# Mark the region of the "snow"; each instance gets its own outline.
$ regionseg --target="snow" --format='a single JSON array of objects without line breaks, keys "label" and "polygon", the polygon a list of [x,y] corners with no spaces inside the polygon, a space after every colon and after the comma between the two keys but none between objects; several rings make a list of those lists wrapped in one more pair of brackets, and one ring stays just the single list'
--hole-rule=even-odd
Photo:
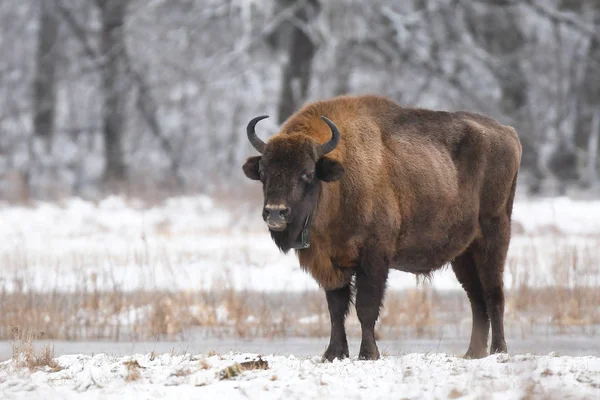
[{"label": "snow", "polygon": [[579,200],[581,201],[573,200],[567,197],[557,197],[553,198],[547,198],[525,201],[516,201],[513,210],[513,221],[516,221],[522,225],[526,232],[534,234],[546,228],[554,227],[563,233],[575,235],[591,235],[600,233],[600,201],[596,200],[587,201]]},{"label": "snow", "polygon": [[[85,399],[140,398],[341,398],[503,398],[600,398],[600,357],[582,355],[599,353],[587,337],[578,341],[569,336],[558,341],[545,338],[524,343],[513,338],[509,340],[510,355],[494,355],[481,360],[468,360],[455,356],[466,349],[468,338],[453,342],[446,338],[424,342],[379,342],[381,351],[387,355],[377,361],[348,360],[323,363],[318,356],[324,349],[323,340],[278,343],[237,341],[233,342],[197,337],[195,342],[177,344],[191,347],[193,355],[179,351],[164,354],[173,343],[96,343],[55,342],[61,371],[40,370],[30,371],[11,360],[0,364],[0,398],[81,398]],[[175,197],[153,207],[134,200],[113,196],[97,203],[71,198],[60,205],[42,202],[29,207],[0,204],[0,260],[0,290],[10,291],[22,287],[26,290],[69,292],[84,288],[193,290],[229,287],[239,290],[296,291],[318,288],[313,279],[299,268],[295,254],[279,254],[262,223],[258,206],[248,204],[235,213],[207,196]],[[600,285],[597,266],[600,253],[600,202],[555,198],[551,199],[519,199],[514,206],[514,232],[505,273],[507,288],[525,272],[533,285],[557,284]],[[247,370],[232,379],[219,379],[220,370],[257,355],[246,351],[261,351],[270,367],[266,370]],[[438,289],[460,288],[451,270],[436,272],[431,285]],[[415,277],[396,271],[390,275],[389,286],[394,289],[415,287]],[[108,323],[141,319],[150,311],[145,307],[124,309]],[[556,273],[555,268],[576,261],[581,264],[573,279]],[[10,342],[0,343],[0,355],[5,359],[11,355]],[[299,319],[300,324],[313,324],[320,315],[310,314]],[[538,355],[570,348],[570,356]],[[219,305],[217,320],[227,320],[227,308]],[[84,309],[73,317],[84,321],[89,317]],[[193,315],[205,312],[200,305],[193,305]],[[203,355],[214,347],[222,355]],[[388,348],[411,353],[387,353]],[[586,264],[597,268],[584,274]],[[160,355],[145,353],[155,349]]]},{"label": "snow", "polygon": [[[598,398],[600,394],[600,357],[559,357],[553,354],[538,356],[529,354],[517,355],[494,355],[478,360],[468,360],[444,353],[412,354],[397,356],[385,356],[376,361],[361,361],[354,358],[331,362],[322,362],[319,356],[303,357],[241,353],[228,353],[220,355],[139,354],[118,358],[107,354],[61,356],[57,360],[62,370],[55,372],[44,370],[32,372],[10,361],[0,364],[0,392],[8,398],[33,399],[43,398],[80,399],[166,398],[289,399],[323,398],[334,399],[370,399],[389,398],[422,399],[452,398],[477,399],[568,398]],[[230,369],[240,374],[228,378],[222,371],[237,364],[257,360],[267,361],[266,369],[245,369],[238,366]]]},{"label": "snow", "polygon": [[[286,291],[301,291],[319,288],[312,277],[300,269],[294,253],[281,254],[273,243],[260,217],[259,205],[248,204],[235,215],[207,196],[173,197],[161,204],[149,207],[138,201],[113,196],[97,203],[72,198],[62,204],[39,203],[31,207],[0,205],[0,255],[6,262],[0,273],[0,286],[9,291],[22,284],[25,290],[71,292],[93,284],[100,289],[134,290],[139,289],[197,290],[226,286],[237,290]],[[600,201],[577,201],[563,198],[516,201],[512,223],[520,230],[513,236],[507,264],[514,263],[517,271],[527,271],[532,285],[552,284],[555,277],[554,264],[574,251],[581,255],[577,259],[597,264],[600,235]],[[437,289],[461,289],[450,268],[434,273],[432,286]],[[390,276],[389,286],[394,289],[415,287],[415,277],[395,270]],[[505,279],[508,289],[513,281],[511,269],[507,267]],[[598,276],[585,276],[587,284],[600,283]]]}]

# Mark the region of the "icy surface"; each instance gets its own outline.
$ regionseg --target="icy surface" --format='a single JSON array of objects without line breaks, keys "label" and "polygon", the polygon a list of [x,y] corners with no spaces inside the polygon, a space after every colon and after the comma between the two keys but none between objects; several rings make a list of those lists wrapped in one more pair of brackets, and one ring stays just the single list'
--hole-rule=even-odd
[{"label": "icy surface", "polygon": [[[403,356],[385,357],[379,361],[336,360],[332,363],[320,361],[320,357],[302,358],[291,356],[263,356],[267,369],[246,369],[235,364],[259,359],[257,354],[228,353],[223,355],[206,356],[142,354],[119,358],[101,353],[95,356],[73,355],[58,357],[58,363],[63,369],[57,372],[41,371],[31,372],[15,365],[11,361],[0,364],[0,392],[9,398],[31,399],[48,398],[74,399],[173,398],[184,399],[193,398],[308,399],[317,398],[340,399],[428,399],[451,398],[474,399],[571,398],[598,398],[600,394],[600,357],[569,357],[521,355],[495,355],[479,360],[469,360],[445,354],[408,354]],[[229,377],[222,372],[229,367]]]}]

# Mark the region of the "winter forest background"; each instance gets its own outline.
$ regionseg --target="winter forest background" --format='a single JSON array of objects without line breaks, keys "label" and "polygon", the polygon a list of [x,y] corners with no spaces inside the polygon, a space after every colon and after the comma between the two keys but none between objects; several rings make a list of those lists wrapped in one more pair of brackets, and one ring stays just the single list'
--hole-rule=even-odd
[{"label": "winter forest background", "polygon": [[229,191],[249,184],[240,170],[244,159],[254,153],[245,136],[245,124],[258,113],[272,116],[260,126],[263,137],[275,133],[280,123],[307,101],[343,94],[371,93],[389,96],[404,105],[449,110],[465,109],[484,113],[516,128],[524,146],[520,191],[536,194],[594,195],[600,186],[600,1],[591,0],[374,0],[23,0],[0,2],[0,198],[5,200],[48,199],[71,195],[93,197],[114,190],[135,194],[178,193]]}]

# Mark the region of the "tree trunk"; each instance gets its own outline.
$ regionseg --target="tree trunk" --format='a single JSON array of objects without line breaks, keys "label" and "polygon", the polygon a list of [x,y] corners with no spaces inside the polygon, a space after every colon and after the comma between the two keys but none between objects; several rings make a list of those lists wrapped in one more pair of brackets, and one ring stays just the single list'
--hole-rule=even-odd
[{"label": "tree trunk", "polygon": [[47,152],[54,134],[56,93],[55,86],[55,68],[57,56],[56,43],[58,32],[58,21],[57,16],[51,1],[40,0],[40,25],[38,33],[37,53],[36,55],[37,63],[34,81],[33,102],[34,110],[33,121],[34,135],[44,140],[46,147]]},{"label": "tree trunk", "polygon": [[536,144],[537,140],[527,109],[528,101],[528,83],[520,59],[517,55],[527,42],[518,20],[516,8],[496,5],[489,1],[489,4],[470,4],[466,9],[467,26],[475,41],[491,56],[490,70],[495,77],[501,92],[500,108],[503,114],[510,119],[509,123],[518,131],[523,146],[522,166],[530,170],[533,174],[533,178],[537,180],[543,178],[538,163],[539,156]]},{"label": "tree trunk", "polygon": [[588,168],[587,177],[587,182],[590,187],[597,188],[599,185],[598,162],[598,158],[600,139],[600,112],[597,108],[592,116],[591,131],[588,145],[587,170]]},{"label": "tree trunk", "polygon": [[[581,83],[581,89],[577,117],[575,125],[575,133],[574,137],[575,145],[582,151],[587,151],[587,156],[585,162],[586,166],[583,180],[585,185],[592,185],[596,184],[597,176],[595,163],[597,158],[595,155],[600,151],[597,140],[599,125],[594,123],[594,119],[600,106],[600,64],[600,41],[594,37],[591,41],[587,56],[587,63],[584,72],[584,76]],[[589,164],[594,161],[594,165]],[[600,15],[600,6],[598,12]]]},{"label": "tree trunk", "polygon": [[[297,24],[307,25],[310,20],[316,16],[320,8],[320,6],[317,0],[310,0],[302,7],[300,7],[293,17],[296,22],[286,21],[283,23],[290,25],[289,38],[287,45],[287,59],[283,68],[282,82],[278,106],[278,123],[282,123],[298,109],[307,98],[310,83],[312,62],[317,49],[315,45],[302,27]],[[284,0],[283,3],[287,6],[294,3],[288,0]]]},{"label": "tree trunk", "polygon": [[102,90],[103,102],[102,106],[103,132],[106,164],[103,177],[106,184],[114,187],[125,183],[127,174],[122,145],[122,141],[124,133],[126,97],[128,86],[125,52],[124,27],[125,16],[128,0],[97,0],[101,12],[102,28],[101,48],[103,61],[102,66]]},{"label": "tree trunk", "polygon": [[352,73],[352,65],[351,60],[352,44],[348,43],[343,43],[338,45],[335,51],[335,63],[333,67],[333,76],[334,84],[333,92],[334,96],[349,94],[350,89],[350,80]]}]

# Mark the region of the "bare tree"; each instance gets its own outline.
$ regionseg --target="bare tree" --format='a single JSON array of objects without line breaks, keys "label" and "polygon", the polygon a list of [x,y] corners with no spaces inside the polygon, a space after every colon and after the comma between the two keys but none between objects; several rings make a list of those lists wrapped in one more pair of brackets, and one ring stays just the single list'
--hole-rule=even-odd
[{"label": "bare tree", "polygon": [[317,47],[309,35],[308,24],[320,12],[320,3],[316,0],[278,0],[279,10],[291,7],[300,3],[292,17],[285,20],[277,31],[280,36],[279,43],[286,51],[287,55],[283,70],[280,93],[278,104],[278,113],[277,118],[279,123],[283,122],[300,107],[307,97],[310,83],[312,63]]},{"label": "bare tree", "polygon": [[[579,92],[580,96],[577,109],[577,114],[574,134],[575,144],[585,155],[585,163],[586,169],[582,174],[586,185],[594,186],[598,184],[598,160],[600,128],[600,41],[599,35],[593,35],[590,40],[585,59],[586,60],[583,77],[581,83]],[[600,32],[600,2],[591,2],[591,11],[593,15],[593,23],[597,32]]]},{"label": "bare tree", "polygon": [[113,184],[118,184],[126,181],[127,175],[123,149],[123,140],[126,112],[126,96],[129,86],[127,72],[124,27],[128,0],[95,0],[101,12],[102,29],[101,36],[102,73],[102,117],[103,121],[102,128],[104,140],[106,165],[103,178],[106,183]]},{"label": "bare tree", "polygon": [[[242,175],[237,166],[250,149],[240,133],[249,117],[264,112],[278,115],[270,121],[272,130],[310,98],[318,99],[339,94],[372,93],[389,96],[405,105],[441,109],[464,109],[484,113],[518,129],[524,148],[520,185],[538,184],[541,190],[569,189],[577,182],[591,187],[599,182],[600,110],[600,54],[599,1],[590,0],[536,0],[476,1],[454,0],[371,1],[269,0],[265,2],[197,0],[25,0],[0,3],[0,49],[5,56],[0,61],[0,191],[9,192],[2,179],[17,171],[29,178],[32,196],[77,190],[87,194],[100,194],[103,187],[118,190],[123,182],[136,182],[127,189],[212,190],[237,184]],[[43,142],[60,151],[44,151]]]},{"label": "bare tree", "polygon": [[54,134],[55,120],[56,90],[56,81],[55,70],[57,55],[57,40],[59,24],[58,18],[52,2],[40,0],[40,10],[37,51],[36,58],[36,67],[34,80],[33,103],[33,119],[34,135],[44,139],[48,148]]},{"label": "bare tree", "polygon": [[520,18],[519,10],[509,2],[483,1],[465,5],[467,26],[475,42],[491,57],[491,62],[487,66],[495,77],[501,92],[499,107],[501,111],[515,127],[520,134],[523,147],[523,157],[522,164],[539,178],[541,177],[538,165],[538,154],[539,150],[536,141],[536,133],[531,122],[531,116],[528,112],[529,94],[529,85],[526,73],[522,65],[521,54],[526,45],[527,41]]}]

